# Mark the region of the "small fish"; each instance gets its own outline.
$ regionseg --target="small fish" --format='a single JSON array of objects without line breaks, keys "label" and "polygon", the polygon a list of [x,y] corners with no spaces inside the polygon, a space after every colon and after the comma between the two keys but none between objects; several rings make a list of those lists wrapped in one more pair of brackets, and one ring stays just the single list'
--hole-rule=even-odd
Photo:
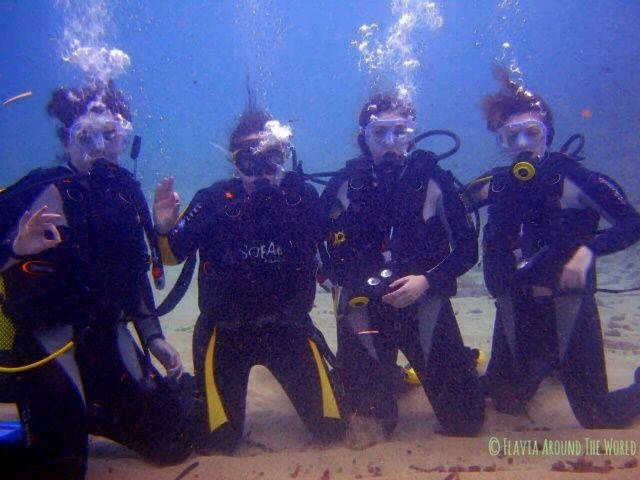
[{"label": "small fish", "polygon": [[32,96],[34,92],[30,91],[25,92],[15,96],[8,99],[3,102],[3,106],[5,106],[15,101]]},{"label": "small fish", "polygon": [[592,115],[593,115],[591,110],[587,108],[583,108],[581,111],[581,115],[584,119],[588,119],[592,117]]}]

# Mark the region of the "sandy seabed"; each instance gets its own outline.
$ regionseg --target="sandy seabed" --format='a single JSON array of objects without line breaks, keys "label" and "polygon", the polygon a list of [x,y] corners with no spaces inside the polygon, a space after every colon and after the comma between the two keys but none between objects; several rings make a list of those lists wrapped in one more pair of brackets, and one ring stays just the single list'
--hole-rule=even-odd
[{"label": "sandy seabed", "polygon": [[[488,401],[484,427],[478,436],[473,438],[446,437],[438,433],[438,424],[422,389],[414,388],[399,398],[399,424],[390,441],[360,450],[353,450],[342,444],[325,447],[314,446],[283,390],[266,369],[258,366],[252,370],[249,387],[245,438],[234,456],[192,456],[181,465],[161,469],[145,463],[129,450],[102,438],[92,437],[87,479],[94,480],[137,479],[145,480],[244,479],[250,480],[285,479],[315,480],[385,478],[390,479],[493,479],[538,480],[542,478],[581,479],[640,479],[637,446],[640,441],[640,420],[625,430],[588,430],[581,428],[572,413],[560,382],[555,379],[546,379],[524,415],[512,416],[496,412]],[[640,363],[640,295],[631,294],[598,294],[605,345],[610,389],[622,388],[632,382],[633,372]],[[489,354],[494,312],[493,301],[483,289],[481,271],[477,268],[460,279],[459,295],[452,301],[466,344],[478,348]],[[180,350],[187,369],[191,370],[191,336],[197,313],[195,282],[194,287],[176,310],[163,319],[166,336]],[[640,285],[640,248],[636,247],[625,253],[601,259],[599,263],[601,287],[620,288]],[[330,295],[319,290],[312,316],[316,324],[325,334],[330,345],[335,346],[335,323]],[[178,271],[170,270],[167,277],[175,278]],[[8,418],[7,409],[3,407],[1,417]],[[497,444],[503,452],[498,454],[493,451]]]}]

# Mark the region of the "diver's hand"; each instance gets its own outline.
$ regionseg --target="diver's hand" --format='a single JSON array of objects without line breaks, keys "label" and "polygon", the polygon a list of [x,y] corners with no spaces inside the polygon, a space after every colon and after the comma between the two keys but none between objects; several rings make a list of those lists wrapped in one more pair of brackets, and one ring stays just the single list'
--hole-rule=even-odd
[{"label": "diver's hand", "polygon": [[32,215],[26,210],[20,219],[18,227],[18,233],[13,242],[12,248],[14,253],[22,256],[39,254],[43,251],[58,246],[62,241],[60,234],[54,222],[61,219],[61,214],[46,213],[48,206],[43,206]]},{"label": "diver's hand", "polygon": [[165,177],[156,187],[153,209],[154,222],[156,230],[161,234],[165,234],[171,230],[177,221],[180,204],[180,199],[178,193],[173,190],[174,182],[174,177]]},{"label": "diver's hand", "polygon": [[389,285],[389,288],[396,290],[383,296],[382,301],[391,305],[396,308],[403,308],[412,304],[429,288],[429,283],[427,279],[424,275],[409,275],[396,280]]},{"label": "diver's hand", "polygon": [[179,353],[171,344],[164,339],[160,338],[154,338],[148,345],[149,351],[158,359],[165,369],[168,377],[178,379],[182,376],[184,369]]},{"label": "diver's hand", "polygon": [[572,290],[585,288],[586,282],[587,274],[593,263],[594,255],[590,248],[581,245],[576,251],[569,261],[565,265],[562,271],[559,284],[559,290]]}]

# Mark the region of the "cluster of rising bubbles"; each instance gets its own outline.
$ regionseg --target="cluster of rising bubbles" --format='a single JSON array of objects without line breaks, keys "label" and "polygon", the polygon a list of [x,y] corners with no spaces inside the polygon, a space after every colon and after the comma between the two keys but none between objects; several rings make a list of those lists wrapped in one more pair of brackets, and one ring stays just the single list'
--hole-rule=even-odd
[{"label": "cluster of rising bubbles", "polygon": [[[524,26],[526,19],[522,18],[519,0],[500,0],[497,6],[498,15],[495,15],[499,22],[491,27],[498,35],[511,37],[517,34]],[[500,46],[499,54],[494,58],[495,62],[499,65],[505,66],[514,82],[524,89],[523,73],[518,61],[514,47],[513,42],[509,41],[503,41]]]},{"label": "cluster of rising bubbles", "polygon": [[499,56],[495,60],[500,64],[508,64],[508,71],[513,75],[519,78],[522,76],[522,72],[519,66],[517,59],[512,51],[512,47],[510,43],[505,41],[501,45],[501,52]]},{"label": "cluster of rising bubbles", "polygon": [[83,71],[87,79],[96,79],[105,82],[116,77],[127,70],[131,63],[130,57],[124,52],[118,49],[108,49],[105,47],[83,47],[78,43],[77,47],[68,55],[64,57],[64,60],[70,63],[75,64]]},{"label": "cluster of rising bubbles", "polygon": [[105,0],[57,0],[64,10],[64,24],[62,56],[63,60],[79,67],[88,82],[97,80],[105,82],[116,77],[126,71],[131,63],[130,57],[121,50],[109,47],[107,41],[108,34],[114,34],[109,3]]},{"label": "cluster of rising bubbles", "polygon": [[382,40],[379,25],[375,23],[360,26],[359,31],[360,39],[352,42],[352,46],[358,49],[360,55],[359,68],[365,69],[371,74],[381,73],[394,77],[396,87],[401,95],[411,96],[415,89],[415,72],[420,65],[419,56],[421,52],[416,50],[412,42],[412,36],[415,31],[423,28],[438,30],[443,24],[443,19],[435,2],[423,0],[391,0],[391,11],[395,21]]},{"label": "cluster of rising bubbles", "polygon": [[259,132],[259,136],[260,140],[258,145],[254,150],[255,153],[263,152],[272,148],[277,147],[290,142],[293,135],[290,124],[282,124],[277,120],[271,120],[266,122],[263,130]]}]

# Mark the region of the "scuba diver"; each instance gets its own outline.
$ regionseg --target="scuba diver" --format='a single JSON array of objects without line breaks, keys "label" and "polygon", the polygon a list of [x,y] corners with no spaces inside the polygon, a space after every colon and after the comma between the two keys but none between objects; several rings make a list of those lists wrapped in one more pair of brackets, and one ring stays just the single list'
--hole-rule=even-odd
[{"label": "scuba diver", "polygon": [[[64,149],[64,164],[56,167],[36,169],[0,194],[0,262],[5,291],[3,311],[16,329],[11,354],[14,363],[15,395],[24,434],[20,442],[0,445],[2,478],[75,480],[85,478],[89,433],[104,436],[130,448],[149,461],[163,466],[183,461],[192,450],[183,437],[187,423],[174,385],[184,369],[178,352],[165,340],[155,310],[148,276],[149,258],[142,221],[146,218],[153,232],[150,213],[139,184],[119,163],[119,156],[124,152],[132,132],[131,115],[128,100],[112,83],[95,82],[76,89],[55,89],[46,111],[62,124],[56,131]],[[152,366],[147,351],[154,355],[166,369],[168,378],[162,377]],[[133,321],[145,353],[137,346],[126,324]]]},{"label": "scuba diver", "polygon": [[[575,135],[556,153],[550,148],[554,135],[553,114],[544,99],[509,80],[508,73],[497,69],[495,73],[503,88],[497,94],[485,96],[483,105],[488,129],[497,135],[498,143],[513,164],[495,169],[466,186],[465,199],[472,210],[488,204],[488,219],[484,228],[483,247],[483,263],[485,283],[497,306],[490,361],[482,384],[497,410],[513,414],[523,411],[544,377],[558,373],[576,418],[584,428],[617,428],[627,426],[640,412],[640,385],[634,384],[624,389],[608,392],[601,326],[594,294],[596,290],[596,258],[625,249],[640,239],[640,217],[618,184],[606,175],[589,170],[581,164],[578,154],[582,144],[573,152],[568,151]],[[612,226],[600,232],[598,225],[602,217]]]},{"label": "scuba diver", "polygon": [[351,416],[347,439],[357,448],[363,442],[374,443],[391,434],[397,423],[397,352],[401,349],[415,371],[445,434],[467,436],[478,434],[484,419],[484,404],[474,366],[465,348],[449,298],[456,294],[458,278],[477,262],[477,237],[454,185],[453,175],[439,167],[436,161],[455,152],[459,145],[446,155],[412,149],[416,136],[415,107],[394,93],[381,93],[373,96],[362,108],[359,119],[360,129],[358,140],[362,155],[347,162],[346,166],[331,178],[321,197],[325,228],[326,249],[321,245],[322,273],[332,282],[337,315],[338,351],[338,374],[343,383],[346,409]]},{"label": "scuba diver", "polygon": [[332,356],[320,332],[315,328],[309,315],[315,297],[316,247],[319,238],[318,193],[297,173],[284,171],[284,162],[294,153],[289,125],[282,125],[269,114],[252,106],[250,97],[249,107],[241,116],[230,138],[229,150],[234,168],[234,178],[218,181],[198,192],[178,220],[179,197],[173,189],[173,178],[166,178],[157,186],[154,213],[163,259],[167,263],[179,263],[199,251],[198,282],[200,314],[195,325],[193,343],[196,395],[199,401],[194,421],[195,449],[202,454],[217,452],[231,453],[241,441],[244,427],[248,381],[251,368],[259,363],[269,369],[281,385],[307,428],[319,442],[326,443],[343,436],[344,426],[324,359]]}]

